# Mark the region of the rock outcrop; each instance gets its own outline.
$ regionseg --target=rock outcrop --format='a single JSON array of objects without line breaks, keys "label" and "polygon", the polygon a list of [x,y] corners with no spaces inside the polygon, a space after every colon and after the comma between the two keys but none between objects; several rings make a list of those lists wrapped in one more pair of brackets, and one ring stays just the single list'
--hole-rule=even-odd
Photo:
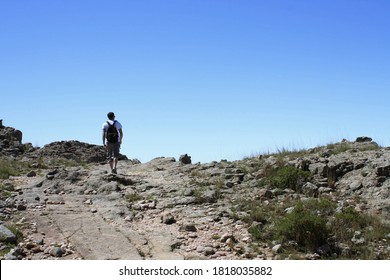
[{"label": "rock outcrop", "polygon": [[79,162],[90,163],[95,162],[104,162],[106,159],[106,153],[104,147],[81,142],[79,141],[58,141],[46,145],[42,148],[34,152],[33,156],[40,158],[47,158],[62,159],[73,160]]},{"label": "rock outcrop", "polygon": [[[70,141],[60,141],[51,143],[44,146],[43,148],[33,147],[31,143],[22,144],[22,137],[23,135],[21,131],[11,127],[4,127],[1,119],[0,132],[0,156],[14,156],[12,157],[24,156],[33,159],[37,159],[42,158],[48,160],[52,159],[57,160],[61,159],[72,160],[81,163],[91,163],[106,162],[106,151],[102,146],[85,143],[76,140]],[[126,155],[120,155],[120,160],[127,160]]]},{"label": "rock outcrop", "polygon": [[13,157],[19,156],[27,152],[33,151],[34,149],[31,143],[22,144],[22,139],[23,135],[21,131],[11,127],[7,127],[3,125],[2,120],[0,122],[0,156],[15,156]]}]

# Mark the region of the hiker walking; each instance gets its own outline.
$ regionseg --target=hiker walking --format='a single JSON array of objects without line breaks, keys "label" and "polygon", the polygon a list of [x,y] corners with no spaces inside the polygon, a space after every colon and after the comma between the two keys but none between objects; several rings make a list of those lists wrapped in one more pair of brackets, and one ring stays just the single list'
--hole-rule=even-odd
[{"label": "hiker walking", "polygon": [[108,120],[102,125],[103,131],[102,136],[103,144],[106,149],[112,174],[117,174],[117,165],[119,154],[120,146],[122,143],[123,134],[122,125],[115,119],[115,115],[112,111],[107,114]]}]

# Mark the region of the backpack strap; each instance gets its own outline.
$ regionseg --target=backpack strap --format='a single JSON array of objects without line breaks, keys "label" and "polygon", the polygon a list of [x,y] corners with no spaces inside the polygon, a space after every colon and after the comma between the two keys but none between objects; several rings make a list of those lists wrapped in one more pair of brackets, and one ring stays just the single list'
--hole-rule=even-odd
[{"label": "backpack strap", "polygon": [[116,120],[114,120],[113,124],[109,124],[111,123],[108,121],[105,122],[110,126],[115,126]]}]

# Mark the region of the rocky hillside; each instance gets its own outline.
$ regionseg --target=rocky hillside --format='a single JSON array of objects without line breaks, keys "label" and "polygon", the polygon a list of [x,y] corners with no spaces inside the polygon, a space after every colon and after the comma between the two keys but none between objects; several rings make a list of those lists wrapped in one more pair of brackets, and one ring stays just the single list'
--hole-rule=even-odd
[{"label": "rocky hillside", "polygon": [[171,157],[161,157],[146,163],[124,158],[118,165],[118,175],[108,174],[108,167],[104,162],[104,152],[100,147],[75,141],[55,142],[40,149],[22,143],[22,133],[1,124],[0,131],[0,235],[2,258],[7,259],[390,259],[390,149],[380,147],[368,137],[360,137],[352,142],[345,140],[338,143],[302,151],[287,151],[229,162],[223,161],[204,164],[192,163],[189,155],[183,155],[177,160]]}]

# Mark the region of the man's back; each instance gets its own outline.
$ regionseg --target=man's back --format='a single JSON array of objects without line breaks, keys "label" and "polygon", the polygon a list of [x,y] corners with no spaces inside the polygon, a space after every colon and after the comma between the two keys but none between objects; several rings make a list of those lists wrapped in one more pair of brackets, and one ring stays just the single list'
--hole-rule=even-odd
[{"label": "man's back", "polygon": [[102,127],[103,129],[102,138],[103,144],[107,151],[107,154],[112,173],[116,174],[116,168],[119,156],[120,146],[122,144],[123,134],[122,126],[120,122],[115,120],[115,115],[111,112],[107,114],[109,120],[104,123]]}]

